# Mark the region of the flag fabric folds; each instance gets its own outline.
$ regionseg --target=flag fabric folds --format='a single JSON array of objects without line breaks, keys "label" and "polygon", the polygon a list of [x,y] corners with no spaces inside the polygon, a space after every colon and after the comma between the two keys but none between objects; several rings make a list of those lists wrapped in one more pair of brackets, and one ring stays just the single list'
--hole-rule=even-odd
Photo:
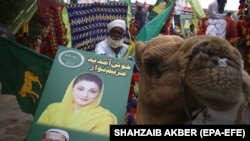
[{"label": "flag fabric folds", "polygon": [[22,111],[34,115],[41,96],[41,94],[46,83],[47,78],[51,67],[54,60],[50,58],[20,44],[12,40],[0,37],[0,81],[2,85],[2,94],[11,94],[15,95],[18,103]]},{"label": "flag fabric folds", "polygon": [[132,17],[132,11],[131,4],[131,0],[126,0],[124,1],[128,4],[127,15],[127,24],[129,30],[129,28],[131,23]]},{"label": "flag fabric folds", "polygon": [[155,37],[158,36],[162,28],[166,22],[167,19],[172,12],[174,8],[175,4],[175,0],[170,3],[170,4],[165,10],[155,17],[150,21],[142,28],[138,34],[135,39],[137,41],[141,41],[146,42]]},{"label": "flag fabric folds", "polygon": [[189,5],[190,4],[193,11],[194,15],[195,18],[202,19],[206,17],[206,16],[201,5],[199,0],[188,0]]}]

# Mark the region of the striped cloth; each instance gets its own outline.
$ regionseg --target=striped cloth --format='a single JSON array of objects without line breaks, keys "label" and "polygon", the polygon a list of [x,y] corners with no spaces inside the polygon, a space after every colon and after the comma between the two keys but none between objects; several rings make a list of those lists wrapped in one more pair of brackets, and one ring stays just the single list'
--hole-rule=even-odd
[{"label": "striped cloth", "polygon": [[[94,3],[74,4],[70,4],[66,5],[67,10],[70,24],[72,47],[73,48],[75,48],[87,51],[92,51],[95,49],[95,45],[106,38],[108,34],[107,28],[107,24],[113,20],[116,19],[121,19],[126,21],[127,17],[127,10],[128,4],[123,2],[110,2],[106,3]],[[130,44],[130,38],[129,33],[127,28],[127,32],[124,36],[125,42],[126,44]]]}]

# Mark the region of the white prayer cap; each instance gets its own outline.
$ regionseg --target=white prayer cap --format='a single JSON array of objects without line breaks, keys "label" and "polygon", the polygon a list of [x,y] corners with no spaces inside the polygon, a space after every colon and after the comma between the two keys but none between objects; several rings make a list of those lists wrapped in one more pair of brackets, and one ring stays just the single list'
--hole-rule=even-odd
[{"label": "white prayer cap", "polygon": [[68,141],[69,139],[69,135],[66,131],[59,129],[50,129],[46,131],[46,133],[49,132],[57,132],[62,134],[67,140]]},{"label": "white prayer cap", "polygon": [[108,29],[108,33],[112,28],[117,27],[119,27],[123,29],[125,33],[126,29],[126,22],[125,21],[120,19],[117,19],[112,21],[107,25]]}]

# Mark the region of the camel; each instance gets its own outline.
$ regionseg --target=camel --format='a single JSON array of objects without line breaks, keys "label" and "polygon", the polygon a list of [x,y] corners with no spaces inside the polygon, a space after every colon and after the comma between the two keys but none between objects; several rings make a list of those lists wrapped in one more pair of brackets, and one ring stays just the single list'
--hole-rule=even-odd
[{"label": "camel", "polygon": [[29,71],[25,71],[24,76],[24,84],[22,86],[21,91],[20,89],[19,93],[21,96],[22,97],[26,97],[29,93],[34,103],[36,103],[39,98],[39,94],[34,91],[33,91],[32,87],[33,89],[33,83],[37,83],[42,90],[42,85],[40,81],[38,76],[37,76],[33,73]]},{"label": "camel", "polygon": [[243,91],[243,99],[244,97],[243,102],[242,100],[240,104],[239,102],[239,107],[237,113],[235,121],[236,124],[245,124],[245,116],[246,108],[250,102],[250,86],[249,88],[250,82],[250,78],[246,76],[248,76],[248,73],[245,71],[243,71],[243,81],[247,83],[243,83],[242,89]]},{"label": "camel", "polygon": [[135,51],[136,59],[140,67],[139,89],[136,118],[136,124],[140,125],[141,124],[153,125],[162,124],[191,124],[197,115],[207,107],[219,111],[225,111],[230,110],[244,101],[244,90],[248,90],[250,86],[246,80],[250,78],[243,68],[242,58],[240,52],[235,48],[225,39],[207,35],[194,36],[184,40],[183,38],[175,35],[163,35],[152,39],[147,43],[139,41],[136,44]]},{"label": "camel", "polygon": [[[241,54],[243,62],[244,69],[247,71],[243,71],[243,79],[246,79],[242,81],[246,82],[243,85],[243,101],[241,101],[237,107],[238,109],[235,120],[235,124],[245,124],[245,115],[246,109],[248,106],[250,102],[250,90],[248,86],[250,85],[250,80],[247,76],[249,73],[250,72],[248,67],[245,67],[248,65],[248,61],[247,57],[248,49],[247,42],[246,38],[242,37],[238,37],[240,38],[235,38],[230,41],[229,41],[234,47],[238,49]],[[208,118],[211,117],[211,116],[208,111],[208,108],[205,108],[203,112],[203,118],[204,116],[203,123],[206,124],[208,123]]]}]

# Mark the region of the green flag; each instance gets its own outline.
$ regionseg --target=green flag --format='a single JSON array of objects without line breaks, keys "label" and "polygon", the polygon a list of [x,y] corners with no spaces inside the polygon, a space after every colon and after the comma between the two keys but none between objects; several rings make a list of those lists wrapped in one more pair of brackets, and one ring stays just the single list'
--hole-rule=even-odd
[{"label": "green flag", "polygon": [[134,57],[135,55],[135,46],[136,42],[133,40],[132,40],[124,56],[122,57],[126,60],[130,59],[128,58],[130,57]]},{"label": "green flag", "polygon": [[34,115],[44,87],[51,67],[54,60],[35,51],[16,42],[15,41],[0,37],[0,81],[2,85],[2,94],[11,94],[16,95],[16,98],[20,107],[23,112],[28,113]]},{"label": "green flag", "polygon": [[128,28],[129,28],[131,21],[132,17],[132,13],[131,10],[132,12],[131,4],[131,0],[125,0],[125,4],[126,2],[128,4],[127,15],[127,24]]},{"label": "green flag", "polygon": [[172,2],[176,0],[157,0],[153,7],[148,16],[148,20],[150,21],[155,17],[161,13],[168,7],[169,7],[171,3],[174,3]]},{"label": "green flag", "polygon": [[162,12],[150,21],[142,28],[138,34],[135,39],[137,41],[141,41],[146,42],[155,37],[158,36],[161,30],[167,19],[171,13],[173,9],[175,4],[175,0],[173,1],[172,2],[168,7]]}]

